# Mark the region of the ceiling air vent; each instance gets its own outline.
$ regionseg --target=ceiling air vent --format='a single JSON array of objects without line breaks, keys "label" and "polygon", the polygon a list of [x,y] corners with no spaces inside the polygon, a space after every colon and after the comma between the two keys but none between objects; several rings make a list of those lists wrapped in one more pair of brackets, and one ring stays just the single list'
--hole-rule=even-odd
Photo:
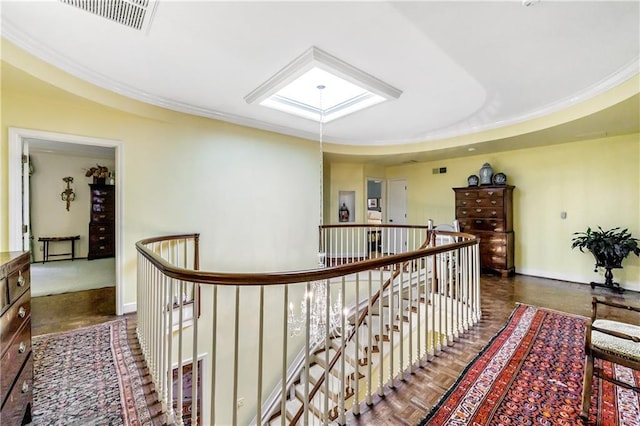
[{"label": "ceiling air vent", "polygon": [[60,0],[60,2],[70,5],[134,29],[147,32],[155,10],[156,0]]}]

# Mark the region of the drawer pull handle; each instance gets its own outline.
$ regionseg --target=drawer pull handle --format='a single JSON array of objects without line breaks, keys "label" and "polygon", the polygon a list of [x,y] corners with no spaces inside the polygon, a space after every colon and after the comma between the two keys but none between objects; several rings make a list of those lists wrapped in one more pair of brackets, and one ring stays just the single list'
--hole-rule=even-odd
[{"label": "drawer pull handle", "polygon": [[462,205],[465,206],[467,205],[467,201],[462,201]]},{"label": "drawer pull handle", "polygon": [[494,194],[494,192],[493,191],[489,191],[488,193],[490,196]]},{"label": "drawer pull handle", "polygon": [[106,218],[106,215],[99,215],[99,218],[103,219]]},{"label": "drawer pull handle", "polygon": [[476,199],[476,203],[480,203],[483,201],[480,199]]},{"label": "drawer pull handle", "polygon": [[98,228],[100,229],[98,230],[102,232],[106,230],[105,229],[104,227],[100,227],[102,228]]},{"label": "drawer pull handle", "polygon": [[106,237],[102,236],[98,238],[100,239],[98,240],[102,240],[101,241],[106,239],[104,238]]},{"label": "drawer pull handle", "polygon": [[20,274],[17,280],[17,283],[18,287],[22,287],[25,283],[25,279],[24,278],[21,274],[21,271]]},{"label": "drawer pull handle", "polygon": [[467,213],[466,209],[465,211],[464,209],[462,212],[463,215],[466,215]]},{"label": "drawer pull handle", "polygon": [[491,200],[491,204],[495,205],[496,203],[497,205],[497,201],[495,200]]},{"label": "drawer pull handle", "polygon": [[483,222],[481,220],[477,220],[475,221],[477,224],[481,224]]},{"label": "drawer pull handle", "polygon": [[483,210],[479,208],[475,210],[477,211],[476,212],[480,213],[480,212]]},{"label": "drawer pull handle", "polygon": [[104,250],[105,248],[105,246],[100,246],[99,248],[100,250]]},{"label": "drawer pull handle", "polygon": [[497,215],[497,212],[496,211],[492,211],[492,215],[495,215],[493,216]]},{"label": "drawer pull handle", "polygon": [[24,318],[26,315],[26,310],[25,308],[21,306],[18,311],[18,317],[20,318]]},{"label": "drawer pull handle", "polygon": [[465,192],[465,196],[469,196],[471,194],[469,192]]},{"label": "drawer pull handle", "polygon": [[26,344],[23,342],[22,341],[19,345],[18,352],[20,354],[24,353],[26,349]]},{"label": "drawer pull handle", "polygon": [[29,385],[27,381],[24,381],[22,385],[21,390],[22,393],[26,393],[29,392]]}]

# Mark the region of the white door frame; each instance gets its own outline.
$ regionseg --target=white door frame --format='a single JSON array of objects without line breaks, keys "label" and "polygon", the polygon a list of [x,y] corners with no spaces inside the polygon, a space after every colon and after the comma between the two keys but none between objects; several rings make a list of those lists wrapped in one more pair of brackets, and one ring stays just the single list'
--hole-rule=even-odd
[{"label": "white door frame", "polygon": [[23,144],[26,139],[37,139],[55,142],[72,143],[80,145],[89,145],[115,148],[115,164],[118,177],[115,184],[116,188],[115,235],[116,240],[115,249],[116,269],[115,273],[116,283],[116,314],[121,316],[124,312],[122,284],[123,285],[122,273],[123,237],[122,233],[123,225],[123,212],[122,192],[124,175],[122,145],[121,141],[68,134],[59,133],[29,129],[9,127],[8,132],[8,173],[9,195],[8,199],[9,221],[9,251],[21,251],[23,246],[22,229],[22,160]]}]

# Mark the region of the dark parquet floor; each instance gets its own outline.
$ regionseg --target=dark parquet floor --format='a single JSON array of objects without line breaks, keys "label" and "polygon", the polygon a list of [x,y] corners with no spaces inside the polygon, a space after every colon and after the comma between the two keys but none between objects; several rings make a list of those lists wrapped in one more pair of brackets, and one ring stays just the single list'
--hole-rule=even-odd
[{"label": "dark parquet floor", "polygon": [[[620,295],[598,287],[593,290],[587,285],[519,275],[506,278],[483,275],[481,280],[482,292],[482,317],[477,325],[412,375],[407,376],[404,381],[398,381],[394,390],[387,389],[384,397],[375,399],[372,406],[363,406],[362,413],[358,416],[349,415],[346,422],[351,425],[417,425],[441,397],[454,383],[463,370],[476,356],[488,342],[504,325],[517,303],[521,303],[544,307],[564,312],[590,317],[592,295],[608,299],[640,306],[640,293],[628,291]],[[616,318],[624,320],[629,317],[627,312]],[[616,316],[609,314],[610,319]],[[602,314],[608,315],[603,309]]]},{"label": "dark parquet floor", "polygon": [[[347,415],[347,423],[353,425],[416,425],[455,381],[459,374],[505,323],[518,302],[589,317],[591,309],[591,297],[595,295],[608,299],[640,306],[640,293],[628,291],[622,294],[613,293],[603,288],[592,289],[587,285],[519,275],[506,278],[482,275],[482,317],[478,324],[413,374],[397,382],[394,389],[386,389],[384,397],[376,397],[372,406],[363,405],[360,416]],[[113,310],[115,294],[92,291],[62,295],[33,298],[32,318],[34,335],[67,330],[115,319]],[[148,398],[155,424],[163,424],[163,418],[135,337],[135,315],[129,315],[128,319],[130,340],[134,352],[139,356],[141,372],[146,381]],[[629,312],[617,317],[610,314],[609,318],[628,319]]]}]

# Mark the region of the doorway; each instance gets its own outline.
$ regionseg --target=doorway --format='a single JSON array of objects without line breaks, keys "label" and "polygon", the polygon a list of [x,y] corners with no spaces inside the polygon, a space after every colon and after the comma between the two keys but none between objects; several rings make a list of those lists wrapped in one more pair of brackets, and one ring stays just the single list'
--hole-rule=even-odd
[{"label": "doorway", "polygon": [[[121,179],[114,180],[115,196],[115,257],[93,265],[85,259],[87,252],[88,220],[75,218],[89,215],[90,203],[89,179],[82,174],[97,161],[109,162],[115,172],[121,169],[122,160],[121,143],[117,141],[9,127],[9,250],[28,250],[32,252],[33,269],[43,266],[52,266],[53,273],[43,272],[48,279],[57,274],[72,273],[76,269],[81,276],[94,275],[86,272],[96,268],[108,271],[113,276],[111,285],[115,284],[115,296],[112,304],[117,316],[126,313],[122,302],[121,245]],[[43,246],[34,237],[41,236],[44,231],[48,237],[63,236],[68,233],[81,235],[80,244],[75,245],[77,260],[64,253],[65,246],[54,249],[50,246],[51,253],[61,255],[54,262],[43,262]],[[44,183],[32,194],[29,174],[41,173],[40,179],[47,173],[47,167],[53,168],[44,181],[55,180],[56,184]],[[74,194],[66,205],[69,210],[65,211],[63,196],[69,176],[74,178],[68,186]],[[33,196],[38,192],[52,202],[54,207],[33,201]],[[32,274],[32,289],[36,289],[38,272],[34,270]],[[32,208],[46,208],[46,212],[34,212]],[[45,225],[48,216],[56,223]],[[31,153],[38,160],[36,164],[30,160]],[[39,228],[32,230],[31,226],[37,223]],[[67,263],[71,269],[63,268]],[[94,287],[102,284],[93,282]],[[68,241],[58,243],[67,245]],[[50,177],[60,175],[54,179]]]},{"label": "doorway", "polygon": [[381,216],[384,216],[383,205],[384,183],[385,183],[383,179],[371,178],[367,178],[367,211],[376,211],[381,213]]},{"label": "doorway", "polygon": [[[407,225],[407,179],[395,179],[388,181],[387,204],[387,223],[397,225]],[[406,252],[407,243],[407,232],[405,228],[402,231],[394,233],[393,238],[383,238],[383,245],[385,252],[394,254]]]}]

